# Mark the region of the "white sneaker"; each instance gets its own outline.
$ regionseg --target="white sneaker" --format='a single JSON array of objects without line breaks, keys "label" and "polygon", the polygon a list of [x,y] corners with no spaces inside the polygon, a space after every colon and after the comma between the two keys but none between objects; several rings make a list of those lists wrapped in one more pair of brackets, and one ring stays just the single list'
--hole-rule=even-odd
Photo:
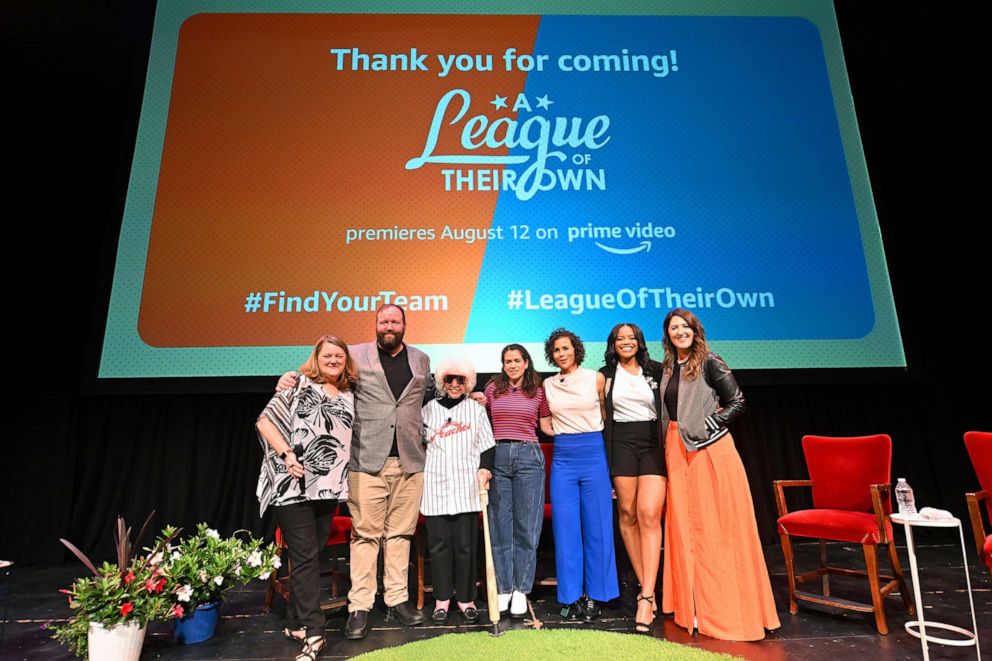
[{"label": "white sneaker", "polygon": [[507,611],[510,605],[511,599],[511,593],[499,593],[498,596],[498,609],[500,613]]},{"label": "white sneaker", "polygon": [[527,600],[527,596],[523,593],[519,591],[513,591],[510,603],[510,616],[516,618],[522,618],[526,616],[528,612]]}]

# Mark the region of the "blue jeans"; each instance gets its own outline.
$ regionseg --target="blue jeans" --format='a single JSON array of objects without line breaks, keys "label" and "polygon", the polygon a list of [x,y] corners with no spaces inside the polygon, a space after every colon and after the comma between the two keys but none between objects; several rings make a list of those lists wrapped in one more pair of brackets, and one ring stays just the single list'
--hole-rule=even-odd
[{"label": "blue jeans", "polygon": [[535,576],[537,550],[543,523],[545,496],[545,460],[539,443],[533,442],[497,443],[493,474],[493,487],[490,491],[489,511],[492,537],[492,549],[499,593],[521,592],[530,593]]}]

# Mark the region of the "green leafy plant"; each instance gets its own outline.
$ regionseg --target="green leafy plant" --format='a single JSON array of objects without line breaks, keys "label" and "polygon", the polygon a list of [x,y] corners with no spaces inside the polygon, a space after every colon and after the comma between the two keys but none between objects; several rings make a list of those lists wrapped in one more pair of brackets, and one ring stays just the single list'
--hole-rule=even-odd
[{"label": "green leafy plant", "polygon": [[133,550],[143,536],[155,512],[151,512],[132,544],[131,538],[132,529],[127,527],[123,517],[118,517],[115,532],[117,562],[113,564],[106,562],[99,568],[76,546],[64,539],[59,540],[94,574],[76,580],[69,590],[60,590],[67,595],[73,614],[65,624],[52,627],[54,639],[68,646],[78,657],[86,656],[89,623],[93,622],[108,626],[136,621],[143,627],[150,621],[166,617],[171,607],[171,591],[169,578],[162,565],[151,561],[157,554],[161,554],[179,531],[172,529],[162,536],[149,555],[135,556]]},{"label": "green leafy plant", "polygon": [[226,539],[205,523],[199,523],[195,534],[182,538],[177,545],[162,547],[162,540],[176,537],[176,531],[169,526],[164,530],[158,544],[162,556],[152,558],[160,561],[170,583],[171,612],[176,617],[187,615],[198,606],[223,600],[225,592],[238,585],[243,585],[256,578],[266,579],[281,565],[275,544],[264,546],[262,540],[253,537],[242,529]]}]

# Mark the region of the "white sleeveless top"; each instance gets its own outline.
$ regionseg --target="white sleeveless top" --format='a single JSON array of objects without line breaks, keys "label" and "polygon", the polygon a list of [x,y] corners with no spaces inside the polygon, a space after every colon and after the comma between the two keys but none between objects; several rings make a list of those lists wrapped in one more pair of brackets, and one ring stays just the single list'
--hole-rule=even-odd
[{"label": "white sleeveless top", "polygon": [[571,373],[563,376],[559,374],[545,380],[543,385],[551,413],[553,427],[556,434],[570,434],[603,431],[603,422],[597,387],[597,371],[580,367]]}]

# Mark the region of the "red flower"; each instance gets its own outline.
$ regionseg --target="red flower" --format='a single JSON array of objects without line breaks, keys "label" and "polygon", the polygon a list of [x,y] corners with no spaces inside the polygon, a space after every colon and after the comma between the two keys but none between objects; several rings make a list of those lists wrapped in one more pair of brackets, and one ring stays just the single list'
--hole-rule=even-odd
[{"label": "red flower", "polygon": [[171,614],[176,618],[182,618],[184,614],[184,608],[179,604],[175,604],[171,610]]},{"label": "red flower", "polygon": [[134,610],[134,606],[131,602],[127,602],[121,606],[121,617],[125,617]]},{"label": "red flower", "polygon": [[133,571],[129,571],[125,578],[124,577],[125,584],[130,584],[135,578]]},{"label": "red flower", "polygon": [[166,579],[162,578],[156,581],[153,577],[146,580],[146,590],[151,593],[160,593],[163,589],[166,583]]}]

